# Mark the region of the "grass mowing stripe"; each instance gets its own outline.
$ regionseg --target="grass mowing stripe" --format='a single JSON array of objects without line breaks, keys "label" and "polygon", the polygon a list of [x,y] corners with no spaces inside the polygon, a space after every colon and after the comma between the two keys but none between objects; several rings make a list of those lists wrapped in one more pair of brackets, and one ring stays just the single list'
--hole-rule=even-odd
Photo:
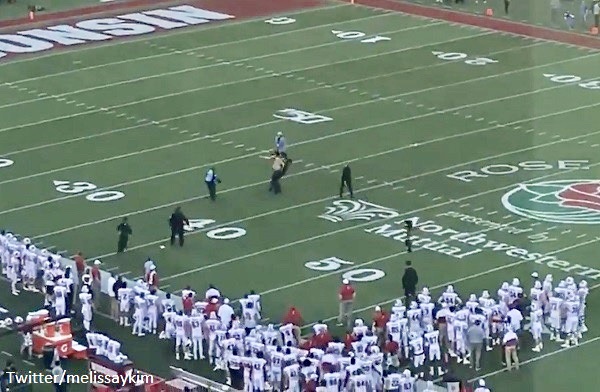
[{"label": "grass mowing stripe", "polygon": [[[513,262],[493,268],[488,270],[473,274],[457,279],[433,286],[428,287],[431,290],[439,289],[449,286],[447,285],[452,285],[491,274],[496,272],[515,267],[522,264],[530,262],[525,260],[522,260],[517,262]],[[549,252],[544,253],[548,255],[554,255],[600,241],[600,237],[595,239],[583,242]],[[376,306],[386,305],[394,302],[398,299],[402,299],[405,297],[403,296],[398,297],[373,304],[353,310],[352,314],[360,313],[368,310],[372,310]],[[335,320],[338,316],[334,316],[320,320],[324,322]],[[310,327],[316,323],[311,323],[301,327],[304,329]],[[594,287],[600,287],[600,285],[596,285]]]},{"label": "grass mowing stripe", "polygon": [[393,51],[342,60],[335,62],[307,67],[274,74],[269,74],[251,78],[208,86],[184,90],[174,93],[156,96],[117,105],[110,106],[52,118],[31,123],[18,125],[0,129],[0,133],[50,123],[61,120],[73,118],[101,112],[113,109],[122,108],[172,97],[194,92],[215,88],[226,87],[242,83],[277,77],[291,73],[311,70],[373,58],[422,48],[437,45],[469,39],[492,34],[493,33],[480,33],[458,38],[429,43],[400,49]]},{"label": "grass mowing stripe", "polygon": [[[325,112],[344,109],[368,104],[377,102],[381,100],[386,100],[439,89],[500,77],[544,67],[561,64],[576,60],[582,60],[596,55],[593,54],[570,59],[563,60],[505,72],[467,80],[394,95],[385,97],[381,97],[357,103],[321,110],[319,112]],[[47,144],[0,154],[5,157],[76,142],[118,133],[129,130],[156,124],[150,123],[146,123],[112,130],[95,134],[74,138],[59,142],[47,143]],[[262,102],[266,100],[286,97],[292,95],[304,93],[330,87],[324,86],[320,86],[270,97],[209,109],[169,118],[157,121],[159,125],[167,122],[221,110],[235,107],[256,102]],[[416,67],[410,69],[372,76],[365,78],[337,83],[330,86],[334,88],[352,83],[356,83],[413,71],[441,66],[455,62],[456,61],[447,61],[426,66]],[[278,123],[285,121],[279,119],[251,126],[243,127],[215,134],[215,136],[228,134]],[[487,55],[492,55],[502,53],[513,49],[507,49],[500,51],[492,52]],[[192,142],[196,140],[190,139],[185,142]],[[524,48],[519,46],[517,49]]]},{"label": "grass mowing stripe", "polygon": [[[177,30],[165,32],[155,36],[150,37],[146,37],[133,38],[121,41],[114,41],[94,46],[88,46],[80,47],[75,51],[56,51],[33,57],[15,60],[4,60],[0,63],[0,67],[16,64],[34,61],[50,57],[55,57],[61,55],[77,53],[96,49],[122,45],[127,44],[134,44],[182,35],[201,32],[205,30],[210,30],[225,27],[250,23],[254,23],[263,22],[269,15],[260,16],[225,22],[226,23],[216,23],[200,26],[194,29]],[[349,6],[349,4],[335,4],[333,5],[318,7],[312,7],[309,9],[293,11],[287,16],[301,15],[311,13],[317,13],[326,10],[339,8]],[[134,61],[137,59],[130,59],[120,62],[129,62]],[[370,11],[382,11],[373,9]],[[128,51],[122,50],[121,53]],[[196,50],[203,47],[197,47]]]},{"label": "grass mowing stripe", "polygon": [[[271,53],[259,56],[249,57],[237,60],[232,60],[225,63],[220,63],[210,64],[186,68],[179,70],[166,72],[105,84],[67,92],[59,94],[46,95],[37,98],[0,105],[0,109],[2,109],[53,99],[60,100],[64,100],[64,97],[102,89],[115,87],[137,82],[186,73],[204,69],[241,64],[250,61],[259,60],[276,56],[285,55],[329,46],[338,45],[352,40],[336,40],[336,41],[305,47],[292,49],[284,51]],[[384,32],[380,34],[393,34],[443,24],[443,22],[440,22],[427,25],[414,26],[402,29]],[[13,86],[20,83],[12,81],[9,85]],[[213,88],[212,86],[206,86],[201,89],[208,89]],[[256,80],[256,77],[249,79]],[[239,81],[240,83],[248,79]],[[227,83],[236,83],[234,81]]]},{"label": "grass mowing stripe", "polygon": [[[455,165],[390,182],[365,188],[360,191],[377,189],[382,187],[393,186],[398,183],[457,168],[467,165],[518,153],[534,150],[543,147],[585,138],[600,133],[600,131],[595,131],[586,134],[569,138],[553,141],[538,145],[499,154]],[[35,239],[39,239],[73,230],[78,229],[113,220],[124,215],[120,215],[82,224],[33,237]],[[197,196],[183,200],[179,200],[175,202],[152,207],[142,210],[132,211],[126,215],[133,215],[148,212],[178,204],[192,201],[207,197],[206,195],[203,196]],[[373,158],[402,150],[413,146],[405,146],[345,161],[350,163],[361,160]],[[268,183],[268,181],[262,181],[256,183],[225,189],[220,193],[226,193],[261,185]],[[288,175],[287,177],[293,177],[310,173],[323,169],[319,167]],[[162,240],[130,248],[136,249],[162,242]],[[331,197],[306,203],[300,206],[313,204],[331,199]],[[271,211],[271,213],[278,213],[289,209]],[[343,163],[339,162],[328,165],[329,167]],[[241,222],[239,221],[226,223],[229,225]],[[244,156],[254,156],[257,154],[247,154]],[[421,144],[427,144],[432,142],[431,140]],[[77,195],[72,195],[65,198],[79,196]],[[98,257],[99,258],[106,257],[106,254]],[[442,138],[447,140],[449,136]],[[520,121],[530,121],[530,119]],[[292,208],[299,208],[295,206]]]},{"label": "grass mowing stripe", "polygon": [[[163,173],[147,177],[112,185],[81,193],[69,195],[20,206],[0,211],[0,215],[11,213],[58,202],[76,197],[84,196],[91,193],[113,189],[119,187],[141,183],[148,181],[196,170],[212,165],[227,163],[258,155],[255,152],[215,162],[210,162],[170,172]],[[446,136],[439,138],[433,139],[419,143],[420,146],[433,143],[457,138],[488,131],[503,127],[525,122],[554,116],[591,108],[598,106],[600,102],[596,103],[534,117],[478,129],[477,130]],[[434,114],[441,114],[453,110],[447,109],[437,113],[421,115],[406,118],[353,129],[332,134],[292,144],[289,146],[296,146],[325,140],[344,135],[351,134],[366,130],[427,117]],[[466,105],[462,105],[469,107],[506,100],[513,96],[510,96]],[[409,148],[413,148],[413,146],[403,146],[384,153],[373,154],[373,156],[379,156],[391,152],[394,150],[399,151]],[[563,141],[555,140],[556,144]],[[520,96],[524,94],[518,94],[515,96]]]}]

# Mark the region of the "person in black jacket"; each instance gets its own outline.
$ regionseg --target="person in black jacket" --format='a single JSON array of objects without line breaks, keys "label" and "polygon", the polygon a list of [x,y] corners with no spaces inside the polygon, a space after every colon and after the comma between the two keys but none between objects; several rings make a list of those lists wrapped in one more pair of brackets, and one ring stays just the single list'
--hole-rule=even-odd
[{"label": "person in black jacket", "polygon": [[418,276],[416,270],[412,266],[411,260],[406,261],[406,266],[404,274],[402,278],[402,282],[405,293],[405,299],[407,304],[415,298],[416,293],[416,289],[418,282]]},{"label": "person in black jacket", "polygon": [[188,220],[181,210],[181,207],[177,207],[174,212],[171,216],[169,220],[169,224],[171,229],[171,233],[170,244],[174,245],[176,236],[178,237],[180,246],[183,246],[184,242],[184,226],[189,224]]},{"label": "person in black jacket", "polygon": [[353,198],[352,178],[351,171],[349,164],[346,164],[343,169],[342,172],[340,189],[339,193],[339,197],[342,198],[343,196],[344,188],[347,187],[349,193],[351,198]]}]

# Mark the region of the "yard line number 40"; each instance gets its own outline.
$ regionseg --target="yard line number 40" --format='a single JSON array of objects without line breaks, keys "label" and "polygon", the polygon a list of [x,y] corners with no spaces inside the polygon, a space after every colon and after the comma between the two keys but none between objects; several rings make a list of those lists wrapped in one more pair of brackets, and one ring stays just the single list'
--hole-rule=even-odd
[{"label": "yard line number 40", "polygon": [[498,63],[498,61],[496,60],[484,57],[470,57],[468,54],[459,52],[452,52],[432,51],[432,54],[441,60],[449,61],[453,61],[464,60],[464,63],[468,65],[479,66],[483,66],[491,64]]},{"label": "yard line number 40", "polygon": [[[315,261],[309,261],[305,263],[305,267],[314,271],[327,272],[333,272],[342,269],[342,266],[350,266],[355,263],[335,257],[329,257],[327,258]],[[350,281],[359,282],[372,282],[385,277],[385,272],[378,269],[372,269],[360,268],[358,269],[352,269],[343,273],[342,278]]]}]

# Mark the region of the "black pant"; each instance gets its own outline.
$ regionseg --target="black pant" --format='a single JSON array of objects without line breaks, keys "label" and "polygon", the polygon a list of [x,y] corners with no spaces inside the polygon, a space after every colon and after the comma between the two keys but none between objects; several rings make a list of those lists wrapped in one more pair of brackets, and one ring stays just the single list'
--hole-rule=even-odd
[{"label": "black pant", "polygon": [[184,228],[180,228],[174,229],[172,227],[171,231],[171,235],[170,242],[173,246],[175,242],[175,238],[178,237],[179,241],[179,245],[182,246],[184,245]]},{"label": "black pant", "polygon": [[67,388],[66,387],[66,383],[62,382],[64,383],[54,383],[54,387],[56,392],[66,392]]},{"label": "black pant", "polygon": [[346,179],[342,179],[341,182],[339,194],[341,198],[343,196],[344,188],[347,187],[351,198],[353,198],[353,191],[352,184],[351,180]]},{"label": "black pant", "polygon": [[508,14],[509,10],[510,2],[510,0],[504,0],[504,4],[505,14]]},{"label": "black pant", "polygon": [[283,171],[281,170],[277,170],[273,172],[271,179],[269,191],[273,191],[276,194],[281,193],[281,189],[280,180],[283,175]]},{"label": "black pant", "polygon": [[413,300],[414,300],[416,293],[416,288],[412,287],[410,288],[405,288],[405,303],[408,305]]},{"label": "black pant", "polygon": [[210,199],[214,201],[216,198],[216,185],[214,182],[206,181],[204,182],[206,183],[209,193]]},{"label": "black pant", "polygon": [[292,161],[291,159],[287,159],[287,155],[286,158],[282,173],[282,176],[286,175],[292,163]]},{"label": "black pant", "polygon": [[122,236],[124,235],[120,236],[119,237],[118,244],[118,248],[117,252],[120,253],[124,252],[127,247],[128,243],[128,236]]}]

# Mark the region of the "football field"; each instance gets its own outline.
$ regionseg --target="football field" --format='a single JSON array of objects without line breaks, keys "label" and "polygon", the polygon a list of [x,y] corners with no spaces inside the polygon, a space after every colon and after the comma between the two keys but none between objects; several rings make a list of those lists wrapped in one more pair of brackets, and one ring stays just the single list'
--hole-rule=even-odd
[{"label": "football field", "polygon": [[[357,5],[327,3],[315,8],[284,13],[275,18],[227,20],[206,26],[71,50],[0,60],[0,225],[68,256],[81,249],[89,260],[102,259],[104,269],[132,279],[141,275],[143,262],[149,257],[157,262],[162,290],[178,293],[188,284],[202,292],[211,282],[232,300],[252,289],[262,294],[265,316],[277,322],[290,304],[299,307],[307,325],[318,320],[334,321],[337,311],[336,290],[342,278],[351,279],[358,290],[356,314],[368,318],[375,305],[388,305],[403,294],[401,281],[405,260],[412,260],[419,274],[419,286],[427,285],[436,293],[453,283],[463,297],[486,290],[494,293],[502,282],[518,276],[528,290],[532,273],[587,280],[591,288],[600,287],[599,237],[595,228],[600,224],[600,95],[599,52],[586,48]],[[485,374],[494,391],[512,392],[594,390],[593,365],[600,338],[597,290],[588,297],[588,331],[580,347],[568,349],[549,343],[538,357],[526,347],[520,354],[525,366],[517,373],[500,373],[499,355],[487,354],[482,372],[460,371],[469,380]],[[286,135],[293,164],[282,182],[283,194],[268,193],[271,164],[268,157],[278,130]],[[191,221],[184,248],[168,246],[168,217],[178,205]],[[128,252],[116,255],[117,226],[123,216],[128,216],[134,232]],[[353,170],[355,199],[338,197],[341,168],[348,162]],[[215,203],[208,200],[203,174],[213,166],[222,180]],[[406,254],[404,220],[412,219],[414,252]],[[124,351],[136,344],[124,331]],[[164,345],[166,361],[175,363]]]}]

